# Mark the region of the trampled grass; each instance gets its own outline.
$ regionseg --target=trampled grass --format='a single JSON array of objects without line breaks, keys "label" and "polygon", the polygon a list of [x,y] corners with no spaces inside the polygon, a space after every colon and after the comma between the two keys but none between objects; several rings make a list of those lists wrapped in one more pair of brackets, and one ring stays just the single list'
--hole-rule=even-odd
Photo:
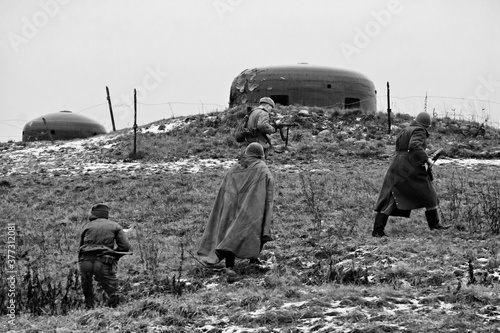
[{"label": "trampled grass", "polygon": [[[2,219],[16,227],[16,303],[18,311],[13,324],[6,315],[7,283],[1,282],[2,324],[6,331],[25,332],[330,332],[406,332],[455,331],[493,332],[500,327],[500,247],[497,210],[499,183],[497,167],[480,165],[470,169],[449,164],[435,166],[435,183],[441,203],[441,216],[454,227],[445,232],[432,232],[427,228],[423,211],[415,211],[409,219],[391,218],[387,227],[388,239],[372,238],[373,209],[389,160],[385,154],[391,151],[391,137],[384,136],[383,129],[373,132],[371,141],[358,142],[367,128],[378,128],[377,118],[352,130],[343,125],[341,130],[326,137],[312,136],[309,123],[302,121],[303,128],[295,130],[287,152],[271,154],[269,166],[276,180],[273,234],[275,240],[264,247],[259,266],[238,259],[235,268],[238,277],[230,279],[222,271],[206,269],[196,259],[197,246],[225,171],[224,167],[203,168],[200,172],[169,172],[164,169],[122,169],[112,172],[77,171],[73,173],[54,175],[42,158],[33,163],[33,172],[29,174],[10,174],[2,178],[0,185]],[[91,205],[100,201],[109,202],[112,218],[125,228],[135,253],[120,260],[118,273],[122,303],[116,310],[100,305],[92,311],[84,311],[76,265],[79,236]],[[208,158],[234,160],[239,153],[226,128],[213,134],[202,134],[214,124],[200,117],[190,125],[165,134],[144,133],[139,136],[140,163],[149,164]],[[91,149],[94,159],[108,162],[110,167],[126,158],[130,152],[130,136],[123,134],[110,149],[103,145]],[[57,155],[61,166],[68,167],[64,152]],[[445,137],[430,142],[436,147],[445,143]],[[5,256],[2,256],[2,276],[6,273]],[[221,119],[221,124],[234,122],[233,118]],[[315,205],[311,205],[310,194],[314,194]],[[280,145],[279,135],[272,138]],[[489,140],[490,147],[499,144]]]}]

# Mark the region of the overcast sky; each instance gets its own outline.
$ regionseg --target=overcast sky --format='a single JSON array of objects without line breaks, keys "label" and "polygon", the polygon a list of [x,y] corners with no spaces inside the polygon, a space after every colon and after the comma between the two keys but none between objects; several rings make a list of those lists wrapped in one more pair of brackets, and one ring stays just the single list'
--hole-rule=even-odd
[{"label": "overcast sky", "polygon": [[111,125],[105,87],[109,86],[117,129],[133,126],[133,89],[138,91],[138,125],[174,116],[203,113],[227,108],[231,81],[242,71],[248,68],[301,63],[350,69],[363,73],[373,81],[378,92],[378,109],[386,111],[386,83],[391,82],[391,110],[414,115],[423,110],[427,93],[427,111],[483,120],[488,114],[493,121],[500,122],[500,0],[312,0],[107,0],[0,0],[0,141],[21,140],[23,126],[30,120],[48,113],[69,110],[99,121],[110,131]]}]

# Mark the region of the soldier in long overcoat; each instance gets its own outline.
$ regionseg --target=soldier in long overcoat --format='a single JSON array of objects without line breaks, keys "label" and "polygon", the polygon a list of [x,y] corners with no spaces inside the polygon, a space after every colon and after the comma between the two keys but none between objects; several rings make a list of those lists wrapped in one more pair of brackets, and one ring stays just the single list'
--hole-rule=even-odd
[{"label": "soldier in long overcoat", "polygon": [[429,134],[427,129],[431,124],[430,114],[422,111],[398,136],[396,142],[395,153],[385,177],[379,197],[375,207],[376,214],[372,236],[377,237],[386,236],[384,229],[390,216],[396,216],[409,217],[412,209],[426,208],[425,215],[430,229],[445,229],[449,227],[440,225],[438,211],[438,198],[427,169],[434,163],[426,153],[427,141]]}]

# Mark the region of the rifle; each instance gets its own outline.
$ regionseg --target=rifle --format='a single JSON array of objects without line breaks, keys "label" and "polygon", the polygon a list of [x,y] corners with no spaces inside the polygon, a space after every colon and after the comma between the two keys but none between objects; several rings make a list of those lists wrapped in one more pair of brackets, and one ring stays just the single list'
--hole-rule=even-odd
[{"label": "rifle", "polygon": [[427,171],[430,181],[433,181],[434,179],[432,171],[432,167],[441,155],[443,151],[442,147],[434,152],[432,158],[431,156],[431,160],[434,162],[432,164],[428,166]]},{"label": "rifle", "polygon": [[[299,125],[295,123],[281,123],[276,125],[276,128],[279,129],[281,139],[284,141],[285,141],[285,148],[287,148],[288,143],[289,131],[290,127],[296,127]],[[284,136],[283,129],[285,126],[286,128],[286,137]]]},{"label": "rifle", "polygon": [[107,249],[97,255],[98,257],[106,255],[112,256],[116,258],[117,260],[123,256],[128,255],[133,255],[133,252],[122,252],[109,249]]}]

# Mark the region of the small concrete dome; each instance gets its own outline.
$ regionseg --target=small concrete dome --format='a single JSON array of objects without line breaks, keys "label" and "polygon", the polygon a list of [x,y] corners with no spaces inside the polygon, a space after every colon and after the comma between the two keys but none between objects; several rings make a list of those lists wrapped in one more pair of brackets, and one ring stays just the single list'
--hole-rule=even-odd
[{"label": "small concrete dome", "polygon": [[106,133],[106,129],[99,123],[91,119],[81,115],[75,114],[70,111],[62,111],[45,115],[32,120],[24,126],[23,131],[22,140],[25,141],[59,140],[67,140],[81,138],[85,138]]}]

